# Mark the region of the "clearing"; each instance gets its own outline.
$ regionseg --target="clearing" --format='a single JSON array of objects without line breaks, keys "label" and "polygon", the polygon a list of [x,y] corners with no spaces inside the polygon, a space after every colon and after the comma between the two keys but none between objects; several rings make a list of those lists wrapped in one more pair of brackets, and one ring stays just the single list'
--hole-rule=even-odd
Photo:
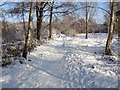
[{"label": "clearing", "polygon": [[117,88],[118,86],[118,79],[117,75],[118,75],[117,55],[115,54],[116,50],[115,47],[117,47],[116,43],[116,39],[113,40],[114,55],[112,56],[107,56],[103,55],[105,48],[106,41],[107,37],[107,34],[103,33],[99,33],[101,34],[89,34],[89,38],[85,40],[85,34],[80,34],[73,37],[70,37],[62,35],[58,38],[47,42],[41,45],[36,47],[33,52],[31,52],[27,59],[32,61],[27,61],[23,64],[20,64],[18,60],[24,59],[19,57],[19,58],[13,62],[13,64],[6,67],[0,68],[2,71],[2,75],[0,80],[3,88]]}]

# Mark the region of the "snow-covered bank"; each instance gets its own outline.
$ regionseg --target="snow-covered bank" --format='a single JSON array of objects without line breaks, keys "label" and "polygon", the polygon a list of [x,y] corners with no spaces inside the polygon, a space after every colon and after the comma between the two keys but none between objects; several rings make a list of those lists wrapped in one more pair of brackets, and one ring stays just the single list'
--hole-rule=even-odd
[{"label": "snow-covered bank", "polygon": [[[15,62],[16,64],[11,65],[2,69],[3,74],[0,80],[2,82],[2,86],[5,88],[16,88],[14,87],[21,88],[76,88],[74,87],[80,88],[78,87],[87,88],[114,88],[118,87],[118,80],[117,75],[118,73],[117,56],[107,56],[103,55],[104,50],[107,37],[107,34],[89,34],[89,38],[84,40],[85,36],[84,34],[83,34],[72,37],[61,36],[61,37],[50,41],[40,46],[37,46],[34,50],[28,57],[30,61],[26,61],[26,63],[24,64],[19,64],[17,60]],[[114,43],[117,40],[113,40]],[[23,59],[22,57],[21,60]]]}]

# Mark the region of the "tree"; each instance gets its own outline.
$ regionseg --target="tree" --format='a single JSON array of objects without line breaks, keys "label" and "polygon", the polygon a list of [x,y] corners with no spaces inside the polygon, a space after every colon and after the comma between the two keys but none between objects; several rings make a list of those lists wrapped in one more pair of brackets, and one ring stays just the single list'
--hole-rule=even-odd
[{"label": "tree", "polygon": [[108,36],[106,44],[105,53],[107,55],[111,55],[112,53],[111,52],[110,45],[111,45],[114,33],[114,24],[115,14],[114,16],[115,10],[115,5],[116,7],[118,5],[119,1],[116,6],[116,4],[117,3],[113,2],[113,0],[111,0],[110,3],[110,12],[107,10],[103,8],[95,6],[88,6],[88,7],[101,9],[102,10],[106,12],[110,15],[110,22],[109,26],[108,30],[109,28],[108,32]]},{"label": "tree", "polygon": [[118,28],[118,39],[120,42],[120,1],[119,4],[118,2],[116,7],[117,9],[116,14],[117,18],[117,22],[118,26],[117,24]]},{"label": "tree", "polygon": [[[96,10],[95,6],[96,8],[97,2],[81,2],[80,5],[80,7],[78,7],[79,11],[80,9],[83,14],[84,14],[85,18],[85,30],[84,28],[85,31],[84,32],[86,33],[85,38],[87,39],[88,38],[88,34],[90,30],[89,26],[89,22],[91,24],[89,21],[91,20],[89,19],[92,19],[96,12]],[[94,8],[92,8],[93,6]],[[81,14],[80,13],[80,15],[81,15]]]},{"label": "tree", "polygon": [[39,42],[41,39],[41,29],[43,17],[43,12],[45,11],[43,11],[45,7],[47,4],[47,2],[40,2],[40,8],[39,6],[39,2],[36,2],[36,9],[37,23],[37,38]]},{"label": "tree", "polygon": [[53,6],[54,2],[52,2],[52,4],[50,8],[50,15],[49,28],[49,37],[47,38],[51,39],[52,37],[52,22],[53,10]]},{"label": "tree", "polygon": [[27,57],[28,49],[30,45],[30,42],[31,38],[30,40],[31,35],[32,25],[33,14],[34,2],[31,2],[30,11],[29,16],[28,29],[27,36],[26,37],[25,44],[22,56],[27,59]]},{"label": "tree", "polygon": [[26,31],[25,18],[24,12],[25,10],[25,6],[23,1],[22,4],[22,14],[23,24],[23,28],[25,32],[25,37],[26,35]]},{"label": "tree", "polygon": [[87,5],[88,7],[88,2],[86,2],[86,40],[88,37],[88,8]]},{"label": "tree", "polygon": [[114,16],[115,18],[114,12],[115,14],[114,7],[114,2],[110,2],[110,11],[111,9],[110,18],[110,23],[109,27],[108,36],[106,44],[105,54],[107,55],[111,55],[111,52],[110,45],[112,42],[114,31]]}]

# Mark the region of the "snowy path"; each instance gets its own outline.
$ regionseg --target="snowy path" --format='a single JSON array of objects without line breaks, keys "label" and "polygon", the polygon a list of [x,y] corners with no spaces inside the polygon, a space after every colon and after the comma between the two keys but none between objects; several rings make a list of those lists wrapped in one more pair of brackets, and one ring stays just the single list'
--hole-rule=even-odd
[{"label": "snowy path", "polygon": [[[14,87],[25,88],[23,87],[30,88],[78,88],[82,87],[83,88],[104,88],[109,87],[113,88],[118,86],[117,70],[118,68],[116,55],[108,58],[107,56],[101,56],[104,51],[104,49],[106,38],[105,34],[100,34],[102,35],[91,35],[89,39],[84,39],[84,35],[80,35],[73,37],[67,37],[63,36],[59,38],[55,39],[35,48],[35,49],[29,56],[29,60],[31,60],[22,65],[18,63],[14,65],[12,65],[6,68],[3,68],[3,76],[1,80],[3,87]],[[109,59],[113,60],[115,61],[109,61],[111,60]]]}]

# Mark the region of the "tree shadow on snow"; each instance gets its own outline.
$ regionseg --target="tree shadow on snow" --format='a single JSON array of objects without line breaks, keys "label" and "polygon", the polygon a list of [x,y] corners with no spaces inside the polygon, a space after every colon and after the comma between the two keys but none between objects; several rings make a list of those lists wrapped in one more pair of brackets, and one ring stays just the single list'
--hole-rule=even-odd
[{"label": "tree shadow on snow", "polygon": [[[54,61],[56,60],[49,61],[51,60],[47,59],[49,60],[41,59],[41,62],[37,64],[39,64],[40,65],[36,65],[37,63],[34,64],[34,63],[30,65],[35,69],[31,72],[33,73],[36,73],[38,71],[42,71],[48,74],[49,75],[54,77],[60,80],[63,80],[69,82],[74,82],[72,80],[68,79],[67,80],[64,76],[64,68],[63,64],[61,60],[63,60],[62,57],[61,59]],[[36,60],[40,60],[40,57],[37,57],[32,55],[32,56],[34,59],[34,60],[38,59]]]}]

